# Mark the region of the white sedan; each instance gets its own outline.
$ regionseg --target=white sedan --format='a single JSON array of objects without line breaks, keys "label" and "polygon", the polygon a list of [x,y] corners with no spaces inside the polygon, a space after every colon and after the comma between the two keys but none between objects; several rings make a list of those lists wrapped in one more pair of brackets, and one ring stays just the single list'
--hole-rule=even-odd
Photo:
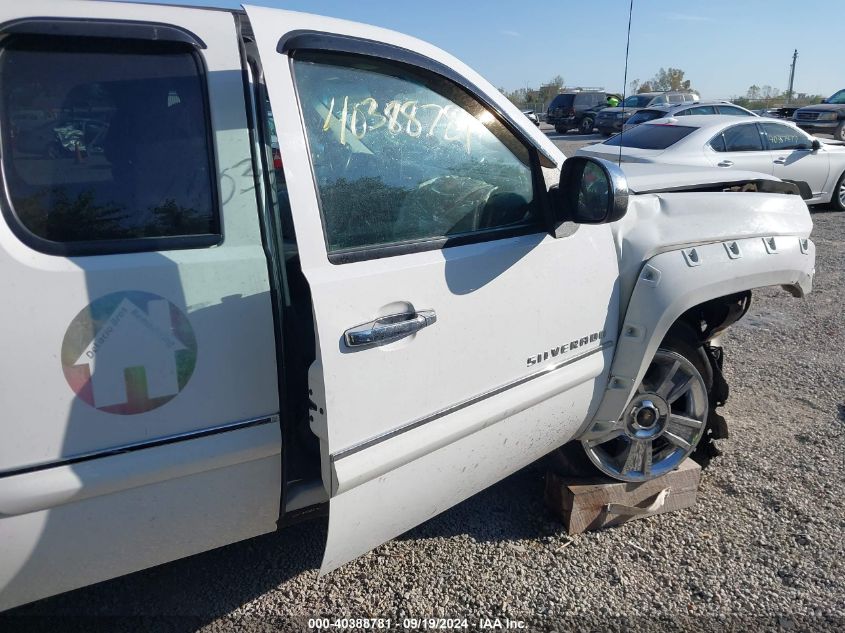
[{"label": "white sedan", "polygon": [[831,203],[838,210],[845,211],[845,143],[826,141],[812,137],[790,122],[763,118],[740,120],[732,116],[687,116],[682,118],[667,118],[650,121],[598,144],[583,147],[576,153],[618,161],[633,163],[654,163],[719,167],[726,171],[737,170],[759,172],[785,180],[806,182],[813,196],[805,201],[809,204]]}]

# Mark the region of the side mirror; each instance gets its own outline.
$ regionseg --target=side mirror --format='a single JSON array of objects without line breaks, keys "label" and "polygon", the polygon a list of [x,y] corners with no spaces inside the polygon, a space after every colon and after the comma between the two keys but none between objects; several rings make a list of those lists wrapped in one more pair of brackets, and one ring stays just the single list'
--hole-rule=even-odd
[{"label": "side mirror", "polygon": [[823,98],[825,99],[822,99],[820,103],[823,104],[824,104],[828,103],[828,99],[827,98]]},{"label": "side mirror", "polygon": [[813,139],[812,144],[811,146],[813,151],[817,151],[817,150],[821,149],[822,145],[820,141],[817,139]]},{"label": "side mirror", "polygon": [[558,191],[555,201],[554,215],[557,224],[567,221],[583,224],[599,224],[613,222],[622,218],[627,211],[629,192],[624,174],[618,166],[606,160],[583,156],[575,156],[565,160],[562,167]]}]

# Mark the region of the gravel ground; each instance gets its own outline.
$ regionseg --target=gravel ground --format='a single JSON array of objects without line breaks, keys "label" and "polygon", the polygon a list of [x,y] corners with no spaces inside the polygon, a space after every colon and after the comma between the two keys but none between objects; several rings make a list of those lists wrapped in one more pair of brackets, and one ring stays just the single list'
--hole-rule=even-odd
[{"label": "gravel ground", "polygon": [[542,506],[543,469],[530,467],[320,580],[317,576],[326,529],[325,521],[313,522],[30,605],[12,613],[49,617],[16,620],[13,625],[54,630],[111,630],[202,631],[306,629],[305,616],[356,617],[434,617],[467,618],[472,630],[483,617],[525,620],[527,628],[590,631],[643,630],[845,630],[845,392],[845,319],[842,312],[845,277],[845,213],[814,212],[817,271],[814,292],[804,301],[779,290],[757,291],[749,314],[725,335],[726,375],[733,392],[723,411],[733,434],[703,474],[698,502],[693,508],[570,539]]}]

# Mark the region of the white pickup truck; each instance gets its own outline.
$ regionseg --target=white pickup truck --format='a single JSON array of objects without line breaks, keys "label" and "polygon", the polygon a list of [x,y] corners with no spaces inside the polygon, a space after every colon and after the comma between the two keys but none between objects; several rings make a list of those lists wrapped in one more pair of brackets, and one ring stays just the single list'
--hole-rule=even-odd
[{"label": "white pickup truck", "polygon": [[599,158],[565,157],[520,111],[470,68],[432,45],[393,32],[334,19],[257,7],[241,11],[66,0],[36,0],[0,6],[0,141],[3,189],[0,199],[0,288],[6,297],[0,339],[4,357],[0,396],[0,610],[275,530],[293,519],[328,512],[329,529],[322,569],[326,573],[565,444],[579,441],[596,468],[620,480],[641,481],[674,469],[704,438],[725,434],[715,408],[728,395],[714,338],[748,308],[751,288],[779,285],[798,297],[810,291],[814,267],[811,216],[795,185],[754,174],[710,170],[630,165],[624,172]]}]

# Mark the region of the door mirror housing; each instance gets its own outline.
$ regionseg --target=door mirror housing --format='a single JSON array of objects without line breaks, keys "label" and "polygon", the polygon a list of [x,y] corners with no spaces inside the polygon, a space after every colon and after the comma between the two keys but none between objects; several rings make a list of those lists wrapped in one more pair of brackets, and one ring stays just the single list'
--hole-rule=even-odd
[{"label": "door mirror housing", "polygon": [[813,139],[812,142],[811,146],[813,151],[816,151],[822,148],[821,142],[817,139]]},{"label": "door mirror housing", "polygon": [[565,160],[562,167],[558,190],[558,195],[554,197],[554,212],[556,225],[566,221],[570,221],[581,224],[598,224],[614,222],[622,218],[627,211],[629,192],[626,179],[621,169],[615,164],[605,160],[591,157],[575,156]]}]

